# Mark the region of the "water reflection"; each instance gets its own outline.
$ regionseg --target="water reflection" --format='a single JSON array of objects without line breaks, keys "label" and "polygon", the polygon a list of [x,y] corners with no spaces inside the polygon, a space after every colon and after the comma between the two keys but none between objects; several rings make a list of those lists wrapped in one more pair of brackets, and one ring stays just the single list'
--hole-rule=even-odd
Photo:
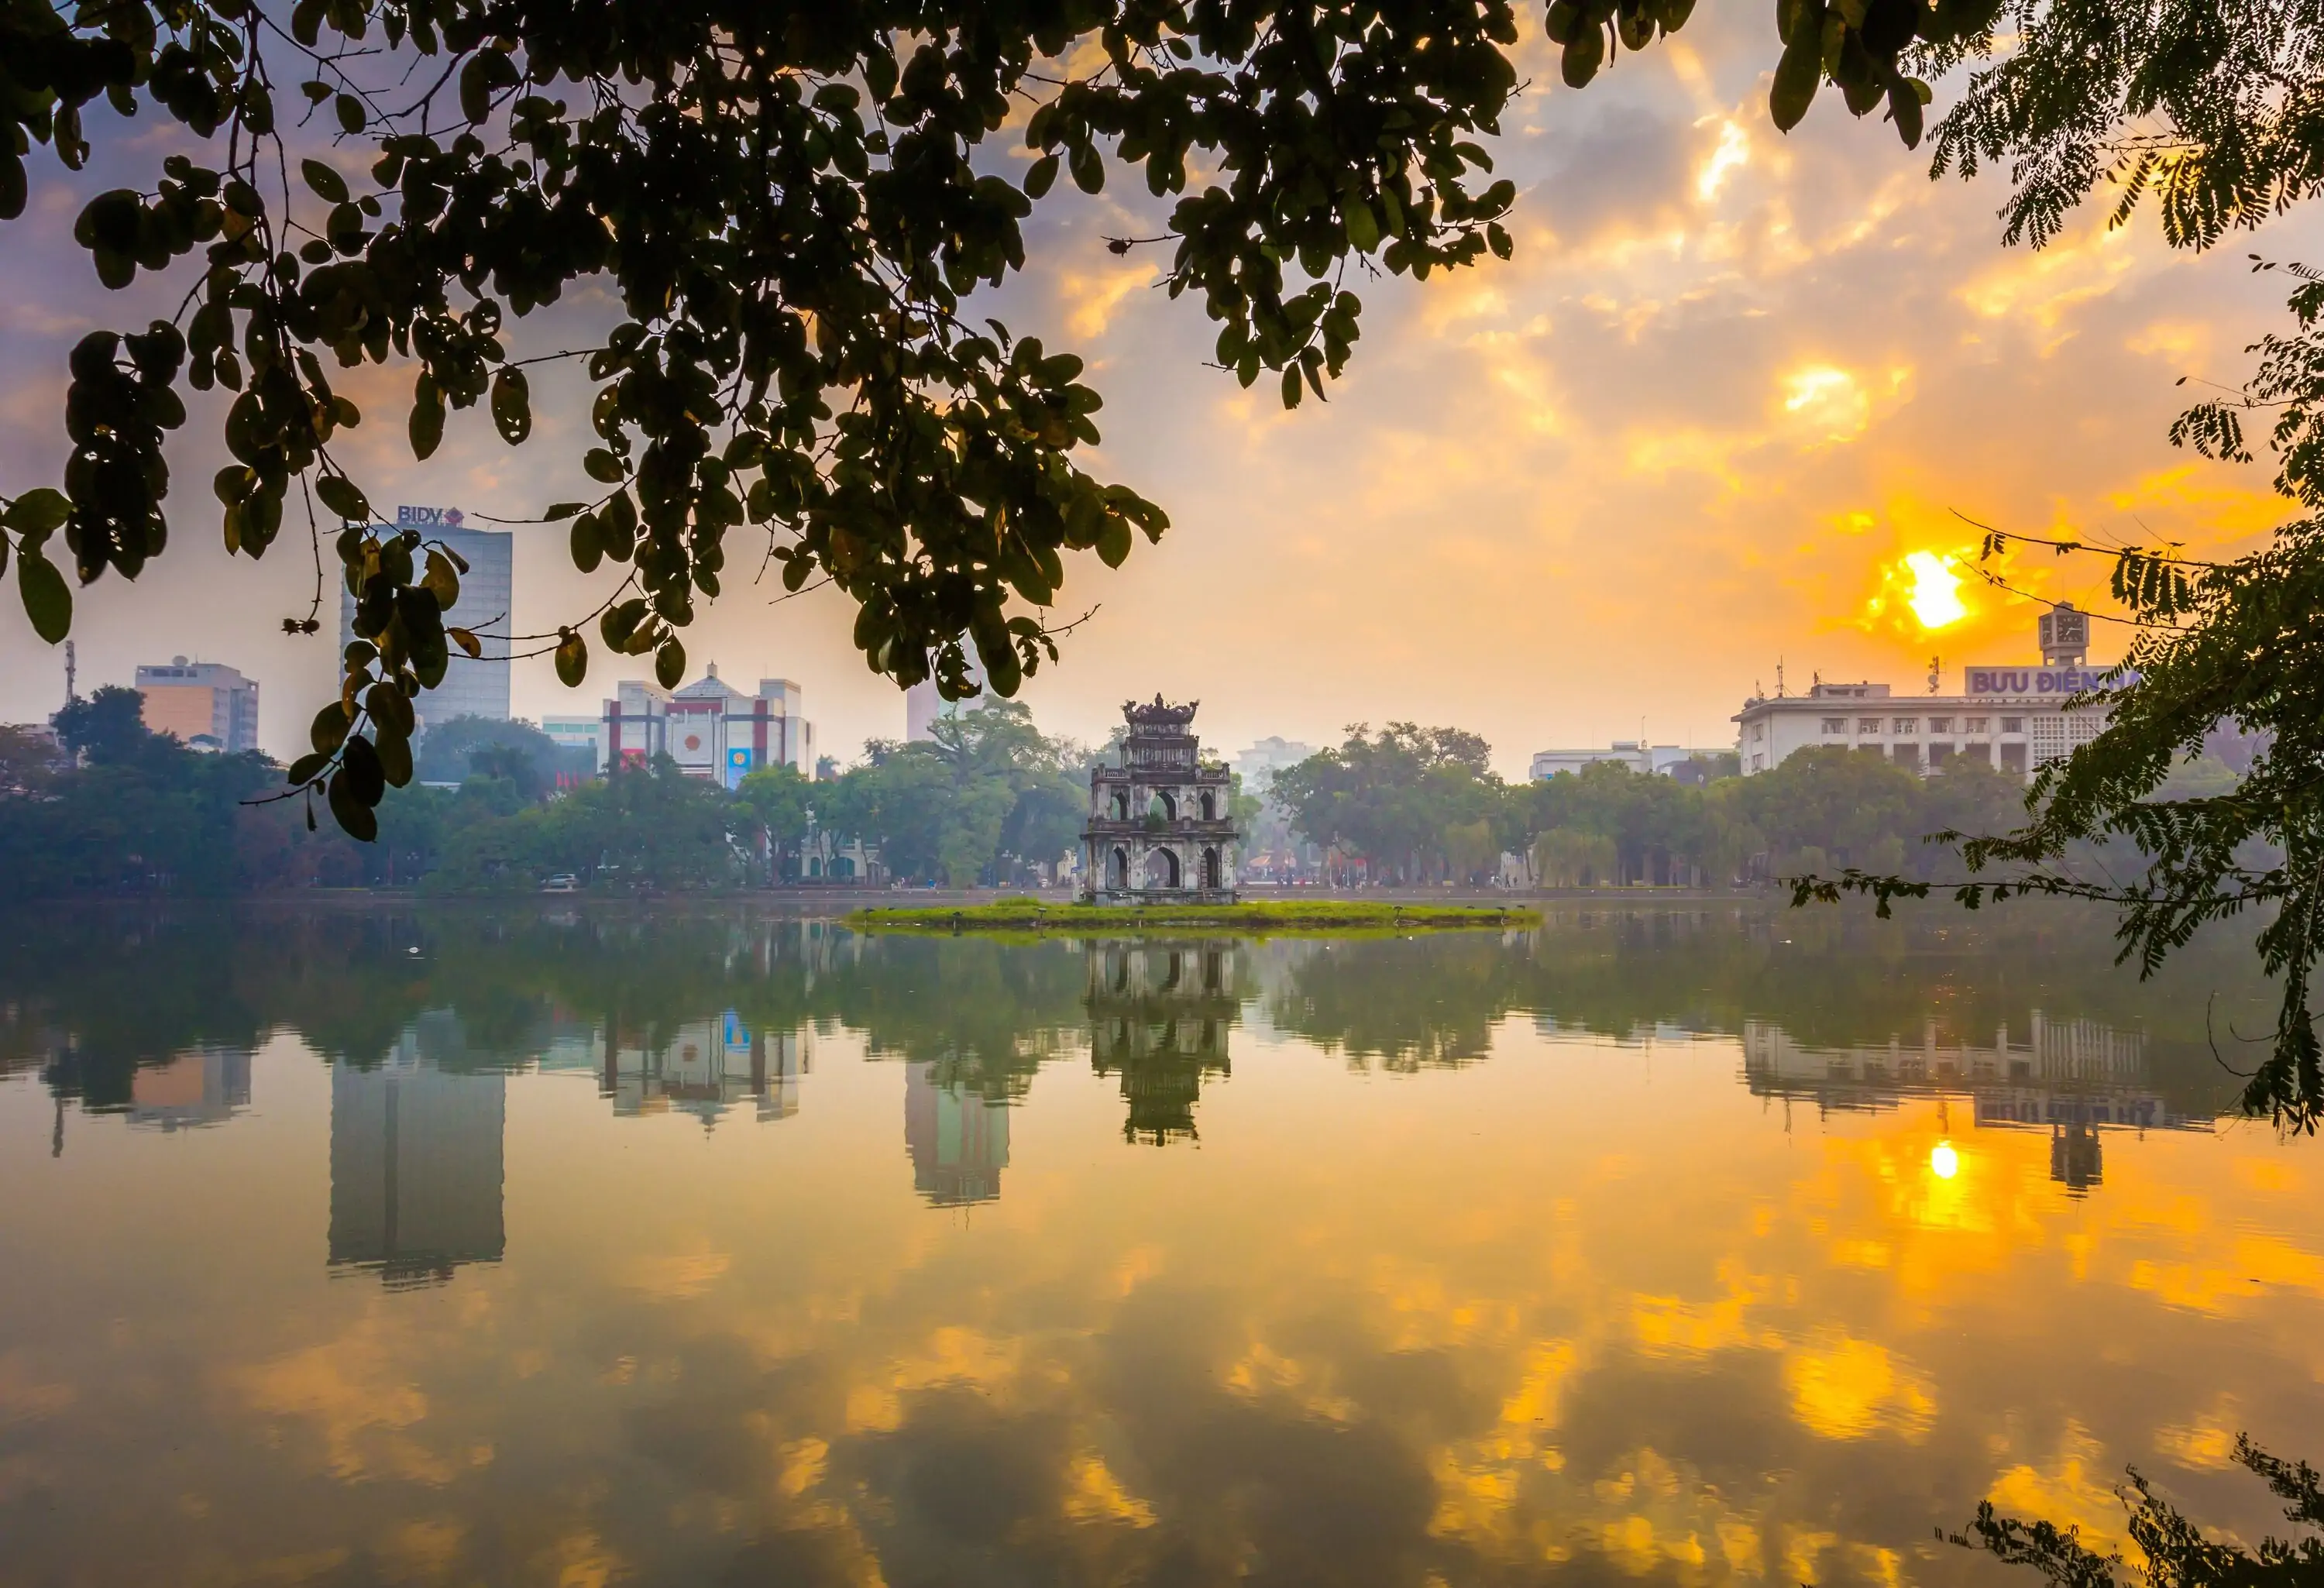
[{"label": "water reflection", "polygon": [[503,1196],[506,1076],[448,1072],[419,1053],[417,1041],[406,1041],[385,1062],[367,1067],[343,1061],[331,1066],[328,1256],[330,1265],[374,1270],[390,1287],[446,1282],[462,1264],[501,1261],[505,1253]]},{"label": "water reflection", "polygon": [[[0,942],[0,1578],[19,1582],[1039,1583],[1972,1583],[1996,1580],[1933,1537],[1986,1500],[2121,1542],[2113,1481],[2136,1461],[2202,1524],[2254,1537],[2277,1519],[2232,1463],[2236,1430],[2305,1451],[2324,1413],[2324,1226],[2312,1155],[2252,1128],[2199,1129],[2235,1089],[2211,1058],[2202,1005],[2218,990],[2223,1030],[2242,992],[2197,954],[2186,980],[2144,990],[2108,971],[2105,924],[2052,911],[1953,925],[1714,911],[1567,915],[1536,933],[1409,941],[992,941],[860,937],[823,923],[722,914],[380,913],[68,919]],[[140,1108],[194,1107],[195,1076],[226,1106],[207,1129],[146,1130]],[[39,1150],[52,1109],[75,1119],[63,1159]]]},{"label": "water reflection", "polygon": [[131,1080],[126,1115],[133,1125],[168,1131],[219,1124],[251,1104],[251,1052],[246,1048],[194,1048],[180,1053],[162,1064],[137,1068]]},{"label": "water reflection", "polygon": [[2092,1020],[2052,1021],[2036,1007],[2015,1039],[2005,1023],[1986,1045],[1952,1037],[1929,1019],[1915,1043],[1893,1037],[1884,1045],[1859,1044],[1840,1048],[1804,1046],[1772,1022],[1747,1020],[1742,1035],[1745,1080],[1756,1095],[1813,1103],[1820,1113],[1835,1110],[1884,1112],[1916,1096],[1968,1104],[1975,1128],[2044,1130],[2051,1137],[2051,1178],[2078,1196],[2103,1183],[2102,1130],[2211,1130],[2211,1113],[2192,1113],[2156,1091],[2144,1036]]},{"label": "water reflection", "polygon": [[1009,1163],[1009,1108],[972,1090],[939,1079],[939,1065],[916,1062],[907,1067],[904,1105],[907,1153],[912,1165],[915,1189],[935,1206],[958,1206],[997,1200],[1001,1195],[1001,1172]]},{"label": "water reflection", "polygon": [[811,1070],[811,1031],[772,1032],[747,1025],[736,1011],[728,1010],[713,1018],[687,1022],[659,1041],[641,1031],[625,1041],[617,1030],[592,1037],[604,1054],[601,1088],[619,1115],[633,1116],[660,1113],[675,1108],[699,1119],[707,1131],[730,1110],[748,1107],[756,1122],[765,1122],[789,1118],[800,1110],[800,1078]]},{"label": "water reflection", "polygon": [[1194,1107],[1205,1078],[1230,1075],[1229,1036],[1248,988],[1239,974],[1243,964],[1242,947],[1231,939],[1179,941],[1157,940],[1092,941],[1084,949],[1088,977],[1087,1008],[1093,1066],[1099,1076],[1118,1076],[1128,1115],[1122,1127],[1125,1140],[1158,1145],[1195,1137]]}]

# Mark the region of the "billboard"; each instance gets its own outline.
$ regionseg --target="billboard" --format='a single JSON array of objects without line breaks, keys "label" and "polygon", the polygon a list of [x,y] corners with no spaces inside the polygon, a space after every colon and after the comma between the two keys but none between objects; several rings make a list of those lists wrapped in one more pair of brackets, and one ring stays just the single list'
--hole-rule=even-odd
[{"label": "billboard", "polygon": [[727,751],[724,780],[725,786],[731,789],[737,788],[742,780],[750,774],[753,766],[753,751],[748,747],[733,747]]}]

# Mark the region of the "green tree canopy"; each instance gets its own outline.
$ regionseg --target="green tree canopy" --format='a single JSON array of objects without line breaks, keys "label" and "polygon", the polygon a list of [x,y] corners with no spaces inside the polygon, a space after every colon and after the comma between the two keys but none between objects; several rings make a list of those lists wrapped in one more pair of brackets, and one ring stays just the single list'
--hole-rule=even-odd
[{"label": "green tree canopy", "polygon": [[1475,824],[1498,832],[1503,808],[1503,785],[1489,767],[1489,745],[1479,735],[1463,730],[1397,722],[1372,734],[1365,725],[1351,725],[1342,743],[1276,772],[1272,795],[1290,811],[1296,828],[1313,841],[1369,860],[1375,876],[1392,874],[1408,882],[1447,871],[1454,849],[1467,860],[1479,848]]},{"label": "green tree canopy", "polygon": [[868,746],[865,763],[817,788],[816,810],[822,824],[877,848],[891,874],[968,886],[984,878],[1003,882],[1017,864],[1048,864],[1061,858],[1077,836],[1087,791],[1066,769],[1078,762],[1074,746],[1041,734],[1026,707],[1013,701],[997,701],[938,717],[929,740],[907,743],[875,741]]}]

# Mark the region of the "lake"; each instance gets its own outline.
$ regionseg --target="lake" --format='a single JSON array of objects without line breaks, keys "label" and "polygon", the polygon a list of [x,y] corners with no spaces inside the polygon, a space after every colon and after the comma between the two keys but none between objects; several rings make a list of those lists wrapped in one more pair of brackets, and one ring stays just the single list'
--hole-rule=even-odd
[{"label": "lake", "polygon": [[2227,1456],[2239,1431],[2283,1454],[2324,1457],[2324,1208],[2317,1145],[2223,1115],[2270,1012],[2235,940],[2200,941],[2152,984],[2111,967],[2106,919],[2063,906],[1871,916],[1757,903],[1553,909],[1540,929],[1419,937],[1014,941],[878,935],[742,907],[605,910],[519,906],[91,910],[0,923],[0,1580],[18,1585],[142,1583],[1347,1584],[2035,1582],[1941,1539],[1987,1499],[2119,1542],[2118,1482],[2134,1464],[2202,1523],[2255,1540],[2281,1507]]}]

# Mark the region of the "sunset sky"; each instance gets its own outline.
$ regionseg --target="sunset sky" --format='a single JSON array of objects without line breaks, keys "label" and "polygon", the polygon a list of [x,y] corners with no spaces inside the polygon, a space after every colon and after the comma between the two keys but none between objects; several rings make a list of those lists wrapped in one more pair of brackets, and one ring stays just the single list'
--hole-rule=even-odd
[{"label": "sunset sky", "polygon": [[[2246,255],[2315,257],[2316,222],[2299,216],[2199,259],[2163,248],[2150,215],[2109,234],[2102,199],[2043,253],[2001,247],[1997,180],[1936,182],[1881,121],[1852,122],[1830,93],[1788,138],[1766,117],[1773,32],[1757,4],[1704,7],[1677,41],[1621,60],[1584,94],[1563,90],[1532,14],[1518,64],[1532,85],[1492,152],[1519,189],[1517,258],[1418,284],[1382,277],[1364,285],[1364,333],[1348,379],[1293,414],[1204,364],[1215,331],[1195,303],[1151,291],[1163,254],[1109,255],[1102,235],[1160,232],[1164,206],[1119,180],[1098,200],[1061,189],[1031,223],[1031,270],[987,310],[1090,360],[1106,443],[1088,465],[1163,503],[1175,528],[1114,575],[1086,555],[1070,566],[1059,616],[1099,608],[1025,693],[1046,728],[1100,738],[1125,696],[1200,697],[1205,740],[1228,753],[1269,733],[1323,744],[1351,722],[1410,719],[1480,730],[1513,776],[1535,750],[1634,737],[1710,746],[1732,743],[1731,715],[1756,685],[1864,677],[1917,690],[1933,653],[1955,688],[1960,664],[2029,659],[2034,608],[1964,580],[1965,614],[1944,623],[1945,559],[1975,550],[1961,512],[2008,528],[2226,546],[2282,519],[2264,469],[2211,466],[2166,445],[2181,376],[2236,382],[2247,342],[2282,324],[2283,276],[2253,276]],[[206,482],[223,457],[212,414],[198,407],[175,456],[171,550],[135,587],[112,578],[79,594],[76,630],[84,691],[179,652],[233,663],[262,681],[263,743],[283,753],[330,688],[332,637],[283,639],[279,619],[304,614],[315,574],[306,547],[288,532],[262,566],[226,558]],[[60,476],[64,353],[87,328],[141,323],[160,300],[102,291],[69,233],[86,193],[143,176],[174,143],[148,122],[127,164],[66,181],[40,157],[28,215],[4,231],[10,287],[0,313],[0,481],[11,494]],[[403,371],[358,378],[355,461],[373,498],[517,517],[579,490],[580,388],[545,392],[533,441],[512,451],[471,415],[423,468],[402,444]],[[849,608],[827,592],[779,605],[731,572],[728,593],[686,638],[690,656],[740,681],[774,674],[799,681],[823,750],[849,759],[865,737],[901,732],[901,700],[848,643]],[[519,531],[516,623],[537,630],[589,609],[596,584],[572,572],[560,530]],[[62,658],[31,636],[12,596],[0,613],[0,722],[44,718],[62,699]],[[558,688],[545,659],[519,669],[520,714],[593,714],[619,671],[601,654],[577,697]],[[2103,605],[2104,567],[2040,559],[2012,569],[2023,586]],[[586,292],[519,344],[546,352],[604,304]],[[2102,624],[2093,652],[2111,660],[2120,641]],[[757,549],[733,542],[729,569],[752,567]]]}]

